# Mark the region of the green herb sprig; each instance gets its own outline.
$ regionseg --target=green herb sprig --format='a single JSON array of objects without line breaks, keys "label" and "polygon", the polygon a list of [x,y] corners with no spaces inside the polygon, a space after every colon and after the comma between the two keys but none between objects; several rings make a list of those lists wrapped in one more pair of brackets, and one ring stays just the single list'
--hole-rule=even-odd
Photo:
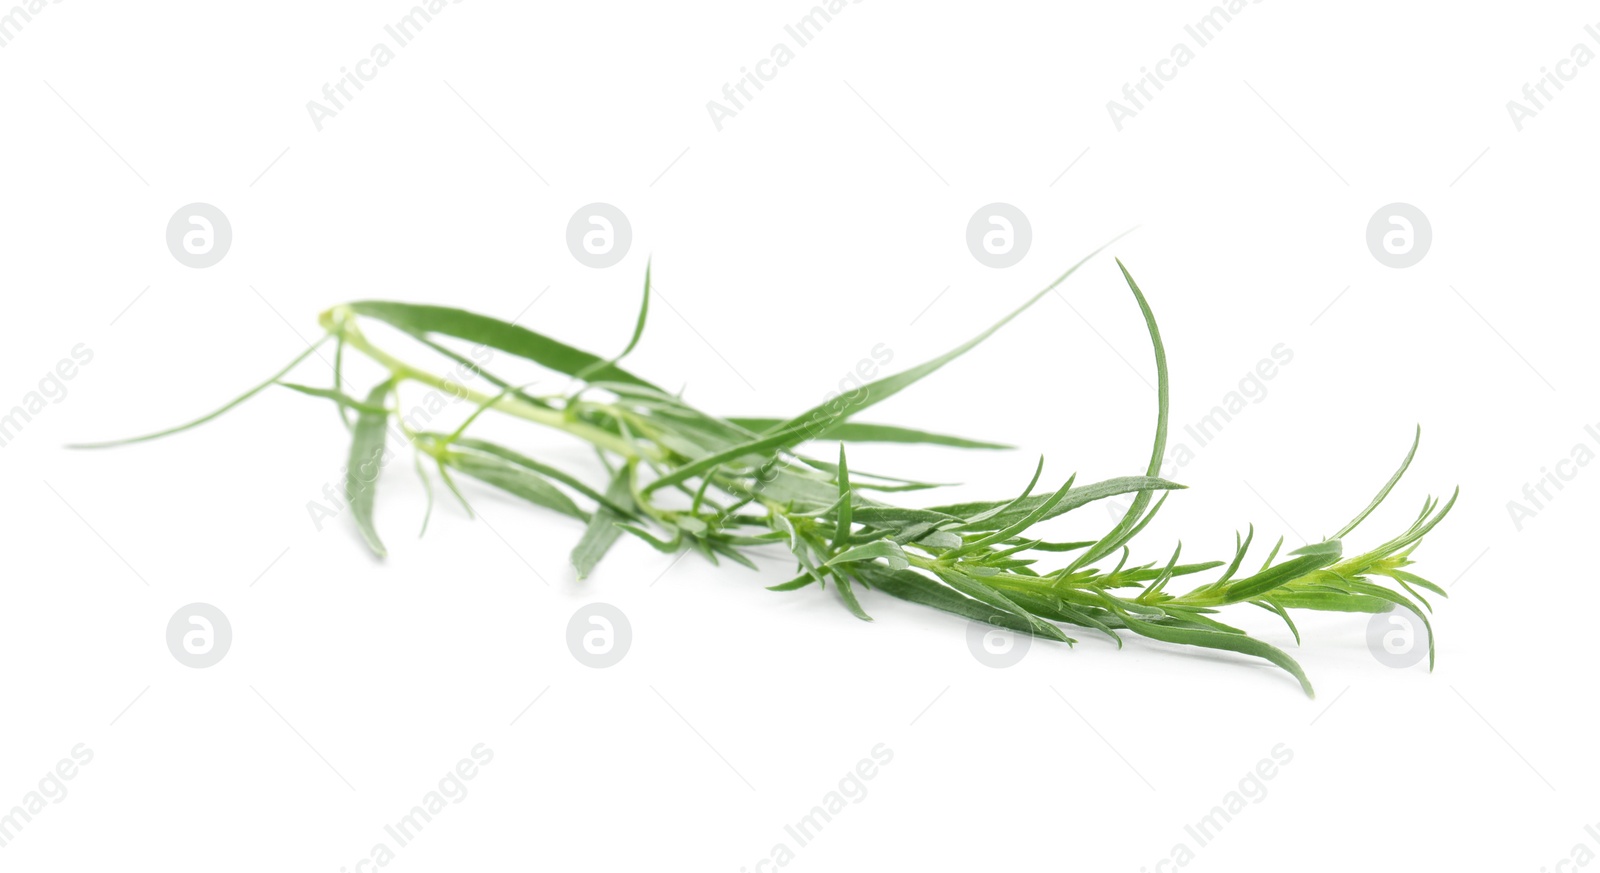
[{"label": "green herb sprig", "polygon": [[[881,495],[935,488],[937,484],[851,470],[844,446],[854,442],[924,444],[967,449],[999,449],[1007,446],[901,427],[855,422],[855,415],[922,380],[990,337],[1075,272],[1093,253],[995,324],[944,355],[865,385],[786,420],[713,416],[619,366],[640,341],[650,305],[650,269],[632,337],[620,354],[604,359],[515,324],[448,307],[368,300],[334,307],[319,317],[326,336],[273,376],[207,416],[154,434],[77,448],[130,444],[169,435],[206,423],[276,384],[335,404],[352,433],[345,488],[353,518],[373,553],[387,554],[374,521],[376,486],[391,425],[408,437],[432,507],[432,488],[425,461],[471,514],[458,474],[585,523],[570,559],[583,579],[625,532],[668,554],[691,549],[715,564],[723,558],[755,569],[749,553],[757,547],[786,547],[796,560],[796,576],[770,589],[832,588],[855,617],[870,621],[861,593],[871,590],[1011,630],[1072,644],[1061,625],[1090,629],[1122,644],[1124,631],[1166,643],[1230,651],[1266,660],[1291,674],[1309,696],[1313,688],[1299,664],[1285,652],[1215,618],[1225,608],[1247,603],[1278,615],[1300,642],[1290,610],[1376,613],[1404,607],[1426,623],[1431,606],[1418,589],[1445,597],[1441,588],[1408,570],[1411,552],[1455,504],[1429,498],[1406,531],[1366,551],[1346,557],[1342,541],[1385,499],[1413,460],[1418,442],[1368,507],[1330,538],[1281,555],[1281,537],[1255,572],[1244,569],[1255,529],[1238,538],[1231,559],[1180,564],[1181,543],[1166,560],[1131,564],[1132,542],[1180,485],[1158,478],[1167,438],[1169,384],[1165,351],[1151,307],[1126,268],[1117,262],[1148,327],[1158,378],[1157,418],[1150,460],[1144,473],[1080,486],[1074,477],[1042,492],[1043,459],[1022,493],[1009,499],[908,508]],[[609,473],[608,481],[594,484],[516,449],[468,434],[486,411],[559,431],[592,445]],[[494,394],[475,391],[406,362],[372,343],[361,328],[364,319],[387,324],[498,388]],[[401,416],[396,393],[409,382],[445,390],[476,405],[470,417],[451,433],[413,430]],[[450,340],[491,348],[572,378],[572,389],[560,394],[531,394],[444,345]],[[1133,494],[1128,512],[1097,540],[1058,543],[1035,534],[1036,526],[1096,501]],[[284,381],[289,372],[330,339],[337,347],[332,387],[312,387]],[[343,363],[353,351],[386,369],[388,375],[358,399],[344,391]],[[1174,580],[1220,569],[1218,576],[1179,595],[1169,590]],[[814,457],[801,447],[821,441],[838,442],[837,461]],[[1065,565],[1046,570],[1039,562],[1054,558]]]}]

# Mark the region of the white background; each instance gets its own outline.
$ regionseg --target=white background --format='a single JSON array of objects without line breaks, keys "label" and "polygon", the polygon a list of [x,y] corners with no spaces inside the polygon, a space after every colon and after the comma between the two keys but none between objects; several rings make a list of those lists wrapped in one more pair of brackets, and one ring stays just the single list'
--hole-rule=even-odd
[{"label": "white background", "polygon": [[[468,792],[392,860],[392,869],[752,869],[878,743],[895,757],[788,867],[813,871],[973,867],[1154,871],[1183,842],[1199,870],[1556,869],[1600,818],[1592,750],[1592,560],[1600,467],[1586,467],[1518,531],[1506,505],[1600,426],[1592,353],[1598,64],[1587,67],[1518,132],[1504,104],[1600,26],[1593,5],[1250,4],[1119,132],[1105,104],[1180,41],[1207,3],[850,4],[719,132],[704,105],[781,40],[807,3],[529,4],[473,0],[448,7],[319,133],[305,106],[407,11],[406,3],[128,4],[68,0],[44,8],[0,50],[0,261],[7,329],[0,347],[0,411],[22,401],[77,343],[94,358],[1,452],[1,811],[17,803],[79,742],[95,752],[68,789],[0,850],[5,869],[188,868],[351,870],[475,743],[494,750]],[[607,353],[625,343],[647,256],[660,294],[633,369],[721,413],[787,415],[815,404],[881,342],[901,369],[958,344],[1112,235],[1138,224],[1115,248],[1152,300],[1170,350],[1175,441],[1281,343],[1294,359],[1176,478],[1188,484],[1144,535],[1140,560],[1225,557],[1247,522],[1294,545],[1331,534],[1371,497],[1423,425],[1422,451],[1390,503],[1351,538],[1359,548],[1401,529],[1427,496],[1462,486],[1461,505],[1417,552],[1418,571],[1450,589],[1437,611],[1438,669],[1384,667],[1366,648],[1367,616],[1305,616],[1300,657],[1320,693],[1308,701],[1280,670],[1132,639],[1122,651],[1084,631],[1076,648],[1036,643],[1017,667],[991,670],[968,653],[962,620],[870,594],[871,625],[851,619],[829,592],[767,593],[789,570],[776,554],[760,573],[660,555],[628,539],[581,585],[564,562],[579,526],[473,488],[483,521],[442,502],[421,541],[422,490],[403,463],[383,480],[377,513],[392,556],[371,560],[347,517],[316,531],[305,509],[343,464],[346,434],[323,402],[273,391],[198,432],[114,452],[64,452],[63,442],[142,433],[212,409],[301,350],[327,305],[369,297],[458,304]],[[1009,454],[862,446],[853,466],[970,484],[958,494],[1009,497],[1044,453],[1051,480],[1140,472],[1154,416],[1153,367],[1136,309],[1106,256],[979,350],[866,417],[1015,443]],[[577,607],[598,599],[627,612],[635,642],[621,665],[593,671],[568,654],[564,627]],[[563,241],[573,211],[600,200],[631,217],[634,247],[618,267],[582,267]],[[1408,270],[1381,266],[1364,242],[1369,217],[1396,200],[1417,205],[1432,220],[1432,250]],[[231,617],[233,649],[209,670],[180,666],[163,642],[168,617],[201,600]],[[963,241],[973,211],[1001,200],[1030,217],[1034,246],[1014,268],[982,267]],[[169,217],[199,200],[231,217],[233,249],[209,270],[179,265],[163,242]],[[1185,833],[1281,743],[1294,757],[1207,846]],[[556,435],[506,430],[530,453],[583,466],[586,453]],[[1269,641],[1293,646],[1281,623],[1265,613],[1235,616]],[[1110,520],[1093,506],[1052,530],[1094,534]],[[297,375],[321,383],[328,369],[313,357]]]}]

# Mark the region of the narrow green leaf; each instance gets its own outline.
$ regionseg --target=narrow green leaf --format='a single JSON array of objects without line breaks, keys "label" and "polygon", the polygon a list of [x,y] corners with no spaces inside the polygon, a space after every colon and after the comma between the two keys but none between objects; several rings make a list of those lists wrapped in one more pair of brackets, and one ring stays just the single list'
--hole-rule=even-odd
[{"label": "narrow green leaf", "polygon": [[574,377],[592,367],[591,375],[594,379],[653,387],[650,383],[614,365],[607,365],[601,358],[515,324],[455,308],[386,301],[357,301],[344,306],[358,315],[377,319],[407,332],[425,335],[443,335],[474,344],[479,344],[526,359],[559,373]]},{"label": "narrow green leaf", "polygon": [[614,368],[624,358],[633,351],[640,341],[645,328],[649,308],[651,281],[651,262],[647,260],[643,294],[633,333],[626,347],[614,357],[606,361],[589,365],[574,375],[576,379],[587,382],[592,375]]},{"label": "narrow green leaf", "polygon": [[959,548],[964,542],[959,535],[945,531],[939,530],[929,532],[906,541],[912,542],[932,548],[947,549]]},{"label": "narrow green leaf", "polygon": [[1429,671],[1435,667],[1435,642],[1431,624],[1424,610],[1420,608],[1408,598],[1377,585],[1357,580],[1348,580],[1350,587],[1354,592],[1387,601],[1414,614],[1423,625],[1428,637],[1429,657]]},{"label": "narrow green leaf", "polygon": [[854,591],[852,582],[848,573],[835,571],[833,575],[836,582],[836,587],[848,610],[857,618],[864,621],[873,621],[870,615],[865,612]]},{"label": "narrow green leaf", "polygon": [[672,540],[663,540],[656,537],[647,530],[637,525],[624,522],[617,524],[619,528],[635,535],[658,551],[668,554],[672,554],[678,551],[683,540],[683,531],[674,527]]},{"label": "narrow green leaf", "polygon": [[[845,422],[817,434],[814,438],[856,443],[922,444],[971,449],[1004,450],[1015,448],[1008,445],[928,432],[905,427],[865,423]],[[786,420],[773,418],[734,417],[726,420],[758,435],[783,425]]]},{"label": "narrow green leaf", "polygon": [[1010,612],[1004,611],[964,595],[949,587],[912,570],[894,570],[874,565],[864,565],[857,569],[857,574],[871,583],[874,589],[906,601],[936,608],[972,621],[982,622],[1036,636],[1043,636],[1036,631],[1034,622]]},{"label": "narrow green leaf", "polygon": [[[920,490],[951,486],[959,483],[942,483],[926,482],[868,472],[856,468],[851,471],[853,487],[864,490],[896,491],[901,490]],[[827,474],[832,478],[837,478],[838,464],[804,456],[796,455],[797,459],[807,467]],[[865,483],[862,479],[869,479],[888,484]]]},{"label": "narrow green leaf", "polygon": [[523,395],[523,391],[530,385],[503,387],[500,392],[479,403],[476,407],[461,423],[457,428],[441,441],[446,445],[458,441],[469,427],[474,423],[487,411],[509,395]]},{"label": "narrow green leaf", "polygon": [[[1077,488],[1070,492],[1039,520],[1048,520],[1093,502],[1122,494],[1158,491],[1183,490],[1184,486],[1152,476],[1136,476],[1115,478]],[[997,529],[1012,524],[1036,510],[1038,506],[1052,499],[1054,495],[1036,495],[1021,500],[1011,509],[984,520],[976,529]],[[1006,505],[1007,501],[985,501],[933,507],[928,511],[950,517],[969,519],[995,507]]]},{"label": "narrow green leaf", "polygon": [[1388,601],[1368,596],[1329,591],[1288,591],[1278,590],[1261,599],[1289,609],[1362,613],[1372,614],[1388,611],[1392,604]]},{"label": "narrow green leaf", "polygon": [[[1130,528],[1120,531],[1114,530],[1099,542],[1099,547],[1112,551],[1123,548],[1149,524],[1164,505],[1171,492],[1162,495],[1161,499],[1135,524]],[[1076,570],[1076,566],[1070,566],[1061,572],[1069,574]]]},{"label": "narrow green leaf", "polygon": [[473,438],[460,438],[453,444],[460,449],[467,449],[491,455],[561,483],[604,506],[612,513],[628,518],[638,518],[638,513],[633,507],[631,499],[624,501],[612,499],[609,494],[601,494],[580,479],[555,467],[537,461],[513,450],[489,441]]},{"label": "narrow green leaf", "polygon": [[1443,597],[1449,598],[1447,592],[1436,584],[1417,575],[1401,570],[1392,570],[1386,574],[1396,579],[1424,589]]},{"label": "narrow green leaf", "polygon": [[1231,603],[1254,599],[1296,579],[1332,565],[1341,557],[1341,542],[1336,540],[1309,545],[1290,553],[1294,557],[1254,575],[1234,582],[1226,588],[1222,602]]},{"label": "narrow green leaf", "polygon": [[[343,333],[339,333],[336,338],[333,366],[333,389],[337,392],[343,392],[343,364],[346,345],[346,338]],[[348,431],[353,429],[353,422],[351,418],[351,410],[341,405],[338,410],[341,420]]]},{"label": "narrow green leaf", "polygon": [[1071,542],[1054,543],[1050,542],[1039,542],[1032,546],[1033,550],[1048,552],[1059,552],[1074,551],[1079,549],[1086,548],[1093,545],[1093,541],[1075,541]]},{"label": "narrow green leaf", "polygon": [[578,507],[568,496],[547,479],[529,469],[496,459],[459,453],[447,455],[449,465],[466,474],[525,500],[587,523],[592,516]]},{"label": "narrow green leaf", "polygon": [[942,355],[904,371],[875,381],[824,403],[787,421],[756,439],[679,467],[647,486],[646,493],[699,476],[717,467],[750,455],[764,455],[818,437],[857,413],[904,390],[977,346],[1053,290],[1087,261],[1106,247],[1108,243],[1087,256],[1003,318],[970,340]]},{"label": "narrow green leaf", "polygon": [[[1169,382],[1165,350],[1155,318],[1146,298],[1121,262],[1117,259],[1117,265],[1134,296],[1144,318],[1153,349],[1157,374],[1157,420],[1151,455],[1147,468],[1146,476],[1155,477],[1159,472],[1165,451],[1169,418]],[[1150,491],[1142,491],[1137,493],[1128,511],[1113,529],[1069,566],[1069,571],[1091,564],[1118,548],[1128,540],[1125,536],[1141,522],[1143,511],[1150,501]]]},{"label": "narrow green leaf", "polygon": [[479,363],[435,341],[424,333],[401,328],[402,332],[424,346],[461,366],[465,372],[470,373],[475,377],[482,378],[498,388],[509,392],[517,398],[526,403],[544,408],[552,408],[550,404],[542,399],[531,395],[482,367]]},{"label": "narrow green leaf", "polygon": [[343,409],[360,413],[384,413],[388,411],[381,408],[376,408],[350,397],[338,389],[322,388],[295,383],[280,381],[276,384],[305,395],[330,400]]},{"label": "narrow green leaf", "polygon": [[1300,665],[1288,654],[1266,643],[1245,635],[1206,630],[1167,626],[1159,622],[1147,622],[1124,614],[1123,620],[1131,630],[1144,636],[1164,642],[1230,651],[1263,659],[1283,669],[1294,677],[1309,698],[1315,698],[1314,690]]},{"label": "narrow green leaf", "polygon": [[1412,461],[1420,444],[1420,437],[1421,429],[1419,424],[1416,429],[1413,445],[1399,468],[1382,488],[1368,506],[1330,539],[1341,539],[1349,533],[1383,502],[1393,488],[1400,480]]},{"label": "narrow green leaf", "polygon": [[926,525],[933,526],[956,523],[960,521],[958,517],[935,510],[931,510],[867,504],[853,507],[853,518],[855,522],[882,529],[898,530],[916,525]]},{"label": "narrow green leaf", "polygon": [[993,517],[1015,509],[1021,503],[1031,496],[1033,491],[1042,475],[1044,464],[1044,458],[1042,454],[1037,463],[1036,468],[1029,482],[1022,492],[1011,501],[968,517],[966,522],[953,528],[957,531],[975,529],[980,527],[981,523]]},{"label": "narrow green leaf", "polygon": [[1448,502],[1429,518],[1428,514],[1436,504],[1431,503],[1425,507],[1421,517],[1407,532],[1385,543],[1367,554],[1389,555],[1413,545],[1434,528],[1452,509],[1459,497],[1460,488],[1456,488]]},{"label": "narrow green leaf", "polygon": [[841,441],[839,448],[839,456],[837,477],[839,493],[839,504],[836,517],[836,528],[834,538],[835,547],[841,546],[848,541],[852,527],[852,500],[848,466],[844,445]]},{"label": "narrow green leaf", "polygon": [[760,569],[753,561],[744,554],[720,539],[710,539],[705,542],[713,551],[751,570],[759,571]]},{"label": "narrow green leaf", "polygon": [[1297,646],[1301,644],[1301,638],[1297,627],[1283,606],[1271,600],[1264,599],[1251,602],[1260,607],[1276,614],[1283,620],[1293,635]]},{"label": "narrow green leaf", "polygon": [[628,474],[624,468],[615,474],[605,494],[608,501],[597,506],[582,537],[574,548],[571,557],[579,581],[586,579],[598,563],[621,536],[623,530],[616,524],[626,517],[615,512],[608,505],[620,505],[631,501]]},{"label": "narrow green leaf", "polygon": [[766,590],[775,591],[788,591],[797,590],[810,585],[817,581],[815,576],[808,572],[806,572],[787,582],[772,586],[768,586]]},{"label": "narrow green leaf", "polygon": [[1137,599],[1146,602],[1152,601],[1159,594],[1174,575],[1178,560],[1182,550],[1181,540],[1177,545],[1165,568],[1153,579]]},{"label": "narrow green leaf", "polygon": [[1284,543],[1284,539],[1281,535],[1279,540],[1275,543],[1262,567],[1263,571],[1270,567]]},{"label": "narrow green leaf", "polygon": [[993,544],[1005,541],[1019,534],[1039,521],[1058,505],[1070,492],[1075,477],[1068,479],[1066,483],[1046,501],[1026,516],[1005,528],[955,550],[944,557],[956,557]]},{"label": "narrow green leaf", "polygon": [[294,358],[285,366],[266,380],[212,412],[190,422],[141,436],[98,442],[67,444],[66,449],[97,449],[137,443],[156,439],[188,430],[208,422],[226,413],[274,384],[317,350],[330,337],[326,335]]},{"label": "narrow green leaf", "polygon": [[394,386],[393,380],[388,380],[371,389],[363,405],[377,411],[362,411],[355,422],[347,465],[345,489],[353,516],[368,546],[375,555],[381,558],[386,556],[387,552],[376,530],[373,514],[377,483],[384,461],[386,451],[387,425],[389,413],[385,407],[386,400]]},{"label": "narrow green leaf", "polygon": [[1034,635],[1066,641],[1066,636],[1060,629],[1032,615],[1015,603],[1006,595],[975,579],[969,578],[956,570],[936,570],[934,570],[939,579],[969,597],[1010,613],[1031,623]]},{"label": "narrow green leaf", "polygon": [[423,520],[418,534],[419,539],[424,536],[428,527],[434,504],[434,495],[432,483],[427,474],[422,464],[422,454],[414,451],[413,458],[415,471],[423,487],[426,501]]},{"label": "narrow green leaf", "polygon": [[1213,584],[1219,586],[1230,580],[1239,569],[1248,551],[1253,540],[1253,524],[1251,524],[1241,544],[1236,533],[1236,551],[1235,556],[1222,576]]},{"label": "narrow green leaf", "polygon": [[902,569],[910,565],[900,546],[889,540],[882,540],[849,548],[827,561],[824,566],[835,566],[854,562],[869,561],[880,558],[886,559],[892,569]]},{"label": "narrow green leaf", "polygon": [[1068,603],[1059,597],[1020,591],[1011,591],[1009,595],[1014,602],[1036,616],[1053,621],[1063,622],[1099,631],[1107,636],[1119,649],[1123,647],[1123,641],[1115,631],[1113,623],[1120,627],[1120,620],[1113,614],[1100,609],[1096,616],[1094,608],[1082,608]]},{"label": "narrow green leaf", "polygon": [[461,505],[469,518],[475,518],[476,514],[452,476],[442,458],[436,458],[436,466],[441,478],[445,483],[448,489]]}]

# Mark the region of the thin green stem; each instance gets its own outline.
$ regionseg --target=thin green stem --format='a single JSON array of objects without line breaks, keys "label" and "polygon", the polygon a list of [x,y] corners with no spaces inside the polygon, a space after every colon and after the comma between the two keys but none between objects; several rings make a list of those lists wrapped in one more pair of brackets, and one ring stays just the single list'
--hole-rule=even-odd
[{"label": "thin green stem", "polygon": [[448,392],[454,396],[508,415],[563,431],[630,460],[640,457],[636,446],[616,435],[572,417],[561,411],[541,408],[512,396],[495,396],[471,389],[405,362],[372,344],[349,319],[336,324],[334,328],[348,347],[360,352],[390,371],[397,381],[412,381]]}]

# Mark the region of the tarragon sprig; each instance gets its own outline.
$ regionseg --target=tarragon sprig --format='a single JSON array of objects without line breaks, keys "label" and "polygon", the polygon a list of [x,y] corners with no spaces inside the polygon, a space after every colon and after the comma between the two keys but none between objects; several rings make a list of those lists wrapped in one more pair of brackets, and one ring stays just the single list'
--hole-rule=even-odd
[{"label": "tarragon sprig", "polygon": [[[783,420],[713,416],[620,366],[644,333],[650,296],[650,269],[632,337],[621,353],[604,359],[515,324],[454,308],[382,301],[350,302],[322,313],[323,339],[264,382],[205,417],[152,435],[79,447],[119,445],[166,436],[203,424],[276,384],[335,404],[352,433],[345,485],[352,516],[373,553],[387,554],[374,519],[376,485],[392,431],[409,441],[433,508],[429,467],[471,513],[458,474],[577,520],[586,527],[570,558],[580,579],[587,576],[624,533],[665,552],[696,551],[714,564],[723,558],[754,568],[752,549],[785,547],[796,560],[796,575],[771,590],[830,587],[854,616],[869,621],[862,594],[870,590],[1031,635],[1073,644],[1061,625],[1090,629],[1122,644],[1124,631],[1167,643],[1231,651],[1267,660],[1294,675],[1308,695],[1313,691],[1300,665],[1285,652],[1214,617],[1228,607],[1247,603],[1279,615],[1299,642],[1290,609],[1373,613],[1401,607],[1425,618],[1431,606],[1418,589],[1445,596],[1441,588],[1409,571],[1411,551],[1454,505],[1430,499],[1408,530],[1364,553],[1345,557],[1342,541],[1387,497],[1415,455],[1417,443],[1368,507],[1329,539],[1283,554],[1281,537],[1255,573],[1244,570],[1255,529],[1238,538],[1231,560],[1180,563],[1181,544],[1164,560],[1130,565],[1133,541],[1180,486],[1159,477],[1169,423],[1166,350],[1148,301],[1122,263],[1116,262],[1145,319],[1158,377],[1157,423],[1146,472],[1080,486],[1074,477],[1040,491],[1044,460],[1020,494],[1009,499],[910,508],[883,496],[935,488],[938,484],[853,470],[845,446],[857,442],[918,443],[969,449],[1000,449],[999,444],[856,420],[857,414],[918,382],[982,342],[1047,294],[1085,263],[1085,258],[1000,321],[956,349]],[[472,425],[488,411],[562,432],[592,445],[608,475],[595,483],[520,450],[471,435]],[[387,324],[499,389],[494,393],[472,390],[378,348],[361,329],[365,320]],[[451,433],[416,430],[401,416],[396,395],[408,383],[444,390],[473,404],[474,412]],[[492,348],[571,378],[562,393],[531,394],[449,347],[451,341]],[[1035,532],[1041,524],[1098,500],[1133,494],[1128,512],[1097,540],[1057,542]],[[287,374],[328,340],[337,346],[331,387],[285,382]],[[345,392],[343,364],[351,351],[369,358],[388,374],[358,399]],[[1219,570],[1218,576],[1179,595],[1169,590],[1175,580]],[[814,457],[802,448],[817,442],[838,442],[837,460]],[[1066,563],[1052,570],[1040,565],[1054,555]]]}]

